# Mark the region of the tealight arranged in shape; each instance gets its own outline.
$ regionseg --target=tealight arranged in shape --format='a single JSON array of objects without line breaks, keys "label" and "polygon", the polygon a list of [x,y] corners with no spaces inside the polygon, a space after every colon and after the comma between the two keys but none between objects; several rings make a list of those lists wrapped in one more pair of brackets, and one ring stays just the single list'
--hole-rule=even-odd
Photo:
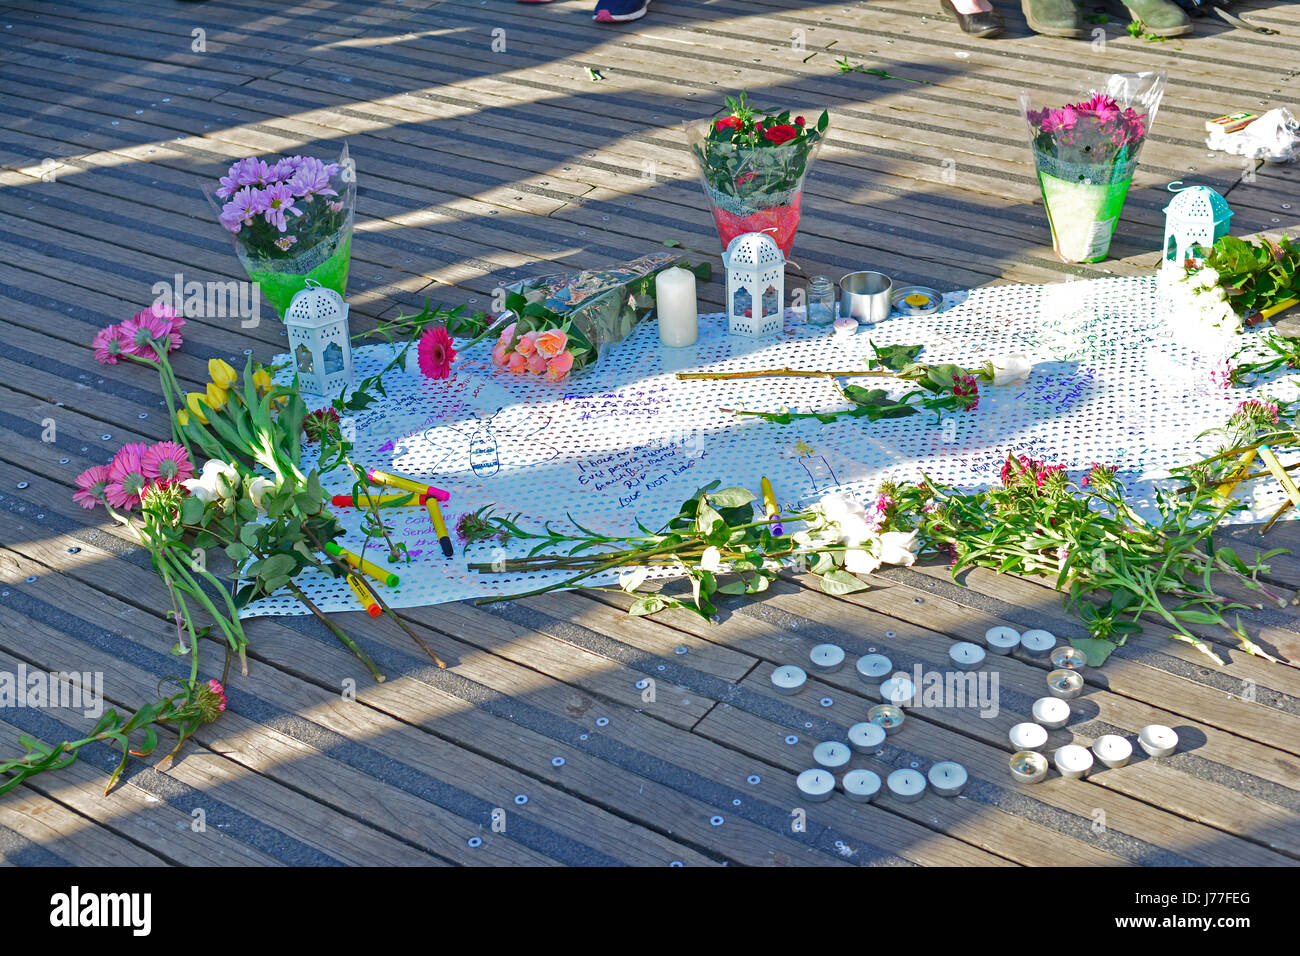
[{"label": "tealight arranged in shape", "polygon": [[1058,749],[1054,755],[1054,761],[1057,768],[1063,777],[1074,779],[1082,778],[1086,772],[1093,764],[1093,755],[1088,749],[1076,744],[1069,744]]},{"label": "tealight arranged in shape", "polygon": [[1070,706],[1062,699],[1050,696],[1040,698],[1033,703],[1031,712],[1035,721],[1046,729],[1058,729],[1065,726],[1071,715]]},{"label": "tealight arranged in shape", "polygon": [[812,648],[809,656],[812,666],[816,671],[824,673],[832,673],[841,669],[846,657],[844,649],[835,644],[820,644]]},{"label": "tealight arranged in shape", "polygon": [[799,774],[796,781],[797,788],[805,799],[814,802],[820,802],[828,800],[833,792],[835,784],[835,778],[828,770],[818,768],[806,770]]},{"label": "tealight arranged in shape", "polygon": [[1020,645],[1024,652],[1033,657],[1047,657],[1055,647],[1058,639],[1050,632],[1042,629],[1031,629],[1021,634]]},{"label": "tealight arranged in shape", "polygon": [[1140,731],[1138,737],[1139,743],[1145,752],[1152,757],[1162,757],[1173,753],[1178,743],[1178,736],[1172,729],[1164,725],[1153,724],[1143,727]]},{"label": "tealight arranged in shape", "polygon": [[1064,645],[1054,649],[1051,653],[1050,658],[1053,668],[1060,669],[1082,670],[1086,667],[1087,659],[1086,654],[1080,649],[1068,645]]},{"label": "tealight arranged in shape", "polygon": [[1009,732],[1009,739],[1012,745],[1018,750],[1036,750],[1045,745],[1048,739],[1048,733],[1046,729],[1038,724],[1030,722],[1024,722],[1014,725]]},{"label": "tealight arranged in shape", "polygon": [[924,794],[926,787],[926,778],[917,771],[909,769],[901,769],[891,772],[887,779],[887,786],[892,796],[903,802],[913,802],[919,800]]},{"label": "tealight arranged in shape", "polygon": [[882,783],[880,777],[870,770],[860,769],[850,771],[843,776],[842,781],[843,790],[849,799],[856,802],[867,803],[874,799],[881,789]]},{"label": "tealight arranged in shape", "polygon": [[1005,626],[995,626],[986,632],[985,641],[989,651],[993,653],[1003,655],[1010,654],[1021,642],[1021,633],[1013,628]]},{"label": "tealight arranged in shape", "polygon": [[848,733],[848,740],[851,747],[859,753],[872,753],[878,750],[884,743],[887,733],[884,727],[877,723],[871,721],[867,721],[850,726]]},{"label": "tealight arranged in shape", "polygon": [[913,700],[915,695],[915,686],[911,680],[904,676],[895,676],[881,683],[880,692],[882,700],[900,707],[910,704]]},{"label": "tealight arranged in shape", "polygon": [[851,749],[846,745],[836,741],[827,741],[818,744],[814,749],[813,754],[814,761],[820,766],[832,770],[839,770],[848,764],[851,758]]},{"label": "tealight arranged in shape", "polygon": [[966,770],[958,763],[951,761],[944,761],[933,764],[927,775],[930,787],[939,795],[949,797],[954,797],[960,794],[968,782],[968,775]]},{"label": "tealight arranged in shape", "polygon": [[986,653],[984,649],[971,642],[957,642],[950,647],[949,652],[950,660],[954,666],[961,670],[973,670],[979,668],[985,661]]},{"label": "tealight arranged in shape", "polygon": [[880,654],[868,654],[859,658],[856,667],[859,676],[865,683],[878,686],[893,670],[893,665],[889,658]]},{"label": "tealight arranged in shape", "polygon": [[1012,755],[1009,766],[1012,775],[1017,782],[1031,784],[1039,783],[1046,775],[1048,771],[1048,761],[1042,754],[1032,751],[1021,751]]},{"label": "tealight arranged in shape", "polygon": [[1096,757],[1106,766],[1113,769],[1125,766],[1129,761],[1132,755],[1132,744],[1124,737],[1112,734],[1108,734],[1097,738],[1091,748]]},{"label": "tealight arranged in shape", "polygon": [[1047,676],[1047,685],[1052,696],[1063,699],[1072,699],[1078,696],[1082,692],[1084,684],[1083,677],[1078,671],[1067,669],[1058,669],[1050,672]]},{"label": "tealight arranged in shape", "polygon": [[892,704],[883,704],[872,707],[868,712],[868,721],[878,725],[884,730],[887,735],[892,735],[901,727],[904,721],[904,715],[902,709]]},{"label": "tealight arranged in shape", "polygon": [[771,680],[773,687],[780,693],[784,695],[793,695],[802,689],[806,683],[807,675],[803,669],[795,665],[784,665],[773,670]]}]

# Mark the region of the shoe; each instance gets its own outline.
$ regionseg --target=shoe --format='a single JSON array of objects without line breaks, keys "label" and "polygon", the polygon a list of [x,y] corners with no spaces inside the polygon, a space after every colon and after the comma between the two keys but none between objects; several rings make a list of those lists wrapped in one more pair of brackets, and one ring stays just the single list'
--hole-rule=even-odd
[{"label": "shoe", "polygon": [[1023,13],[1029,26],[1034,32],[1045,35],[1060,37],[1081,37],[1085,35],[1082,18],[1073,0],[1021,0]]},{"label": "shoe", "polygon": [[964,33],[977,37],[992,37],[1001,34],[1005,28],[1005,22],[1002,16],[996,9],[968,14],[957,11],[950,0],[940,0],[941,10],[955,18]]},{"label": "shoe", "polygon": [[1193,33],[1193,25],[1186,12],[1169,0],[1122,0],[1133,20],[1141,22],[1145,33],[1159,37],[1175,37]]},{"label": "shoe", "polygon": [[643,17],[646,13],[650,0],[599,0],[593,19],[598,22],[623,22],[632,21]]}]

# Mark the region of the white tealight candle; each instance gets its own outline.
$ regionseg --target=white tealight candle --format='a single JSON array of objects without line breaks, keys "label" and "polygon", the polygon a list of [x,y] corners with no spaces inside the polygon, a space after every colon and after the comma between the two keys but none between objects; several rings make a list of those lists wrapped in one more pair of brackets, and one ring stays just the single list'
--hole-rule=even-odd
[{"label": "white tealight candle", "polygon": [[1015,725],[1009,730],[1009,739],[1011,743],[1018,751],[1039,749],[1048,741],[1048,731],[1039,724],[1028,722],[1023,722]]},{"label": "white tealight candle", "polygon": [[807,679],[806,672],[800,667],[793,665],[784,665],[773,670],[771,680],[773,687],[780,693],[784,695],[793,695],[803,688]]},{"label": "white tealight candle", "polygon": [[985,639],[987,647],[992,653],[1004,655],[1008,654],[1021,644],[1021,634],[1013,628],[1004,626],[999,626],[990,629],[986,632]]},{"label": "white tealight candle", "polygon": [[1051,653],[1051,663],[1054,668],[1061,669],[1082,670],[1086,666],[1087,658],[1085,653],[1077,648],[1066,645],[1054,649]]},{"label": "white tealight candle", "polygon": [[1093,744],[1092,751],[1101,762],[1110,769],[1126,766],[1132,755],[1132,746],[1127,739],[1118,735],[1109,734],[1099,737]]},{"label": "white tealight candle", "polygon": [[880,684],[880,692],[882,700],[901,707],[909,704],[913,701],[915,694],[915,686],[909,678],[902,676],[895,676],[885,681]]},{"label": "white tealight candle", "polygon": [[655,278],[656,302],[660,341],[665,347],[678,348],[694,345],[698,338],[698,314],[695,275],[685,268],[673,267],[660,272]]},{"label": "white tealight candle", "polygon": [[835,777],[825,769],[810,769],[799,774],[796,781],[797,788],[805,799],[812,802],[820,802],[828,800],[832,794],[835,784]]},{"label": "white tealight candle", "polygon": [[882,784],[879,775],[869,770],[859,769],[850,771],[843,776],[842,781],[843,790],[850,800],[863,803],[870,802],[879,793]]},{"label": "white tealight candle", "polygon": [[924,776],[915,770],[907,769],[901,769],[890,773],[887,779],[887,785],[891,794],[901,802],[913,802],[919,800],[924,794],[926,787],[926,780]]},{"label": "white tealight candle", "polygon": [[1010,760],[1010,771],[1017,782],[1032,784],[1039,783],[1046,776],[1048,769],[1048,763],[1044,755],[1031,751],[1022,751],[1013,754]]},{"label": "white tealight candle", "polygon": [[889,658],[880,654],[868,654],[859,658],[856,667],[858,673],[863,682],[872,685],[879,685],[893,669],[893,665]]},{"label": "white tealight candle", "polygon": [[1028,655],[1035,657],[1046,657],[1056,645],[1057,641],[1056,637],[1048,631],[1040,629],[1033,629],[1025,632],[1021,635],[1020,646]]},{"label": "white tealight candle", "polygon": [[848,741],[852,748],[859,753],[871,753],[877,751],[884,743],[887,734],[885,728],[879,724],[871,721],[851,725],[848,732]]},{"label": "white tealight candle", "polygon": [[821,644],[812,648],[810,655],[810,660],[814,669],[823,673],[832,673],[841,669],[846,657],[844,649],[834,644]]},{"label": "white tealight candle", "polygon": [[1072,699],[1078,696],[1082,692],[1084,684],[1082,675],[1078,671],[1067,669],[1058,669],[1050,672],[1047,676],[1047,682],[1050,693],[1055,697],[1063,699]]},{"label": "white tealight candle", "polygon": [[1087,748],[1074,744],[1069,744],[1058,749],[1054,755],[1054,761],[1057,768],[1063,777],[1074,779],[1082,778],[1086,772],[1093,764],[1093,755]]},{"label": "white tealight candle", "polygon": [[958,763],[951,761],[944,761],[933,764],[927,775],[930,786],[938,795],[949,797],[954,797],[960,794],[968,782],[968,775],[966,770]]},{"label": "white tealight candle", "polygon": [[1152,724],[1142,728],[1138,736],[1139,743],[1145,752],[1152,757],[1164,757],[1174,752],[1178,742],[1178,737],[1174,730],[1168,726]]},{"label": "white tealight candle", "polygon": [[1071,715],[1071,708],[1065,700],[1054,697],[1043,697],[1034,702],[1031,712],[1035,721],[1046,729],[1058,729],[1065,726]]},{"label": "white tealight candle", "polygon": [[973,670],[979,668],[985,661],[986,653],[984,649],[971,642],[957,642],[950,647],[949,654],[950,659],[954,666],[962,670]]},{"label": "white tealight candle", "polygon": [[849,747],[842,743],[834,741],[827,741],[818,744],[814,749],[813,754],[814,761],[820,766],[833,770],[839,770],[849,763],[851,756],[851,751]]},{"label": "white tealight candle", "polygon": [[904,715],[902,709],[892,704],[883,704],[872,707],[868,712],[868,721],[878,725],[889,735],[897,732],[904,722]]}]

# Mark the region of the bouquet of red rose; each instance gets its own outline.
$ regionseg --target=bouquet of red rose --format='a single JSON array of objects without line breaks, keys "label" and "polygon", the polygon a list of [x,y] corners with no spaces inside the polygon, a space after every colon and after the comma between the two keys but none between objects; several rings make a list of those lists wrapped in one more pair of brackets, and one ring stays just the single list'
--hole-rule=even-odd
[{"label": "bouquet of red rose", "polygon": [[687,127],[688,139],[700,169],[703,188],[710,204],[724,249],[733,237],[744,233],[770,230],[783,253],[788,256],[798,227],[803,183],[809,166],[825,136],[829,118],[825,110],[813,126],[802,116],[791,117],[790,111],[759,110],[749,105],[745,92],[737,99],[725,98],[730,113],[702,127]]}]

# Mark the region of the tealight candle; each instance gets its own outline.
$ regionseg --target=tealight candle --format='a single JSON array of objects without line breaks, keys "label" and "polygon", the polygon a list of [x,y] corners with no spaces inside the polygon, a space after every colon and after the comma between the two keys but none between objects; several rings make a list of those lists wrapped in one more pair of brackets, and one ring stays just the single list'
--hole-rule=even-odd
[{"label": "tealight candle", "polygon": [[1117,768],[1125,766],[1129,761],[1132,755],[1132,746],[1127,739],[1118,735],[1108,734],[1097,738],[1092,747],[1092,751],[1101,762],[1109,768]]},{"label": "tealight candle", "polygon": [[1057,648],[1051,652],[1051,663],[1053,668],[1062,669],[1081,670],[1085,668],[1087,660],[1086,654],[1081,649],[1066,645]]},{"label": "tealight candle", "polygon": [[803,688],[807,679],[806,672],[800,667],[793,665],[784,665],[773,670],[771,680],[773,687],[780,693],[784,695],[793,695]]},{"label": "tealight candle", "polygon": [[844,649],[834,644],[821,644],[812,648],[810,655],[810,660],[814,669],[823,673],[832,673],[841,669],[846,657]]},{"label": "tealight candle", "polygon": [[1168,726],[1154,724],[1141,728],[1138,737],[1139,743],[1144,751],[1152,757],[1164,757],[1174,752],[1178,742],[1178,735]]},{"label": "tealight candle", "polygon": [[866,803],[874,799],[881,789],[881,779],[877,774],[869,770],[860,769],[850,771],[842,777],[842,787],[847,797],[855,802]]},{"label": "tealight candle", "polygon": [[836,319],[833,324],[834,334],[838,337],[843,338],[850,337],[856,334],[859,324],[855,319],[845,317]]},{"label": "tealight candle", "polygon": [[1035,657],[1046,657],[1057,644],[1057,638],[1048,631],[1040,629],[1033,629],[1025,632],[1021,635],[1020,646],[1028,655]]},{"label": "tealight candle", "polygon": [[919,800],[924,794],[926,787],[926,778],[916,770],[906,769],[892,771],[887,779],[887,786],[894,797],[903,802],[913,802]]},{"label": "tealight candle", "polygon": [[887,735],[892,735],[900,728],[904,721],[903,711],[898,707],[891,704],[883,704],[872,707],[868,712],[868,721],[878,725],[884,730]]},{"label": "tealight candle", "polygon": [[1046,729],[1058,729],[1065,726],[1071,715],[1070,706],[1062,699],[1050,696],[1040,698],[1033,703],[1031,712],[1035,721]]},{"label": "tealight candle", "polygon": [[915,693],[915,686],[909,678],[902,676],[895,676],[881,683],[880,692],[882,700],[901,707],[909,704],[913,701]]},{"label": "tealight candle", "polygon": [[1031,751],[1021,751],[1012,755],[1009,766],[1012,775],[1017,782],[1029,784],[1039,783],[1046,775],[1048,771],[1048,763],[1044,755]]},{"label": "tealight candle", "polygon": [[1086,772],[1093,764],[1093,754],[1087,749],[1077,744],[1069,744],[1058,749],[1054,755],[1054,761],[1057,768],[1063,777],[1074,779],[1082,778]]},{"label": "tealight candle", "polygon": [[859,658],[856,667],[859,676],[865,683],[878,686],[893,669],[893,665],[889,658],[880,654],[868,654]]},{"label": "tealight candle", "polygon": [[968,775],[966,770],[958,763],[951,761],[934,763],[927,774],[930,786],[939,796],[954,797],[960,794],[968,782]]},{"label": "tealight candle", "polygon": [[1013,628],[1004,626],[998,626],[987,630],[985,637],[985,641],[988,648],[992,653],[1003,655],[1010,654],[1021,642],[1021,634]]},{"label": "tealight candle", "polygon": [[834,741],[828,741],[817,744],[813,752],[813,759],[818,765],[831,770],[838,770],[848,764],[851,758],[851,752],[848,746],[842,743]]},{"label": "tealight candle", "polygon": [[825,769],[809,769],[799,774],[796,781],[797,788],[805,799],[814,802],[820,802],[828,800],[832,794],[835,784],[835,777]]},{"label": "tealight candle", "polygon": [[949,652],[950,659],[954,666],[962,670],[973,670],[979,668],[985,661],[986,653],[984,649],[971,642],[957,642],[950,647]]},{"label": "tealight candle", "polygon": [[1028,722],[1023,722],[1015,725],[1009,730],[1009,739],[1011,743],[1018,751],[1029,750],[1036,750],[1044,745],[1048,739],[1048,731],[1039,724]]},{"label": "tealight candle", "polygon": [[883,744],[887,735],[885,728],[879,723],[869,721],[855,724],[848,729],[848,742],[854,750],[860,753],[871,753],[877,751]]},{"label": "tealight candle", "polygon": [[655,303],[658,315],[659,337],[665,347],[678,348],[694,345],[698,338],[698,312],[695,275],[686,268],[674,267],[662,270],[655,278]]},{"label": "tealight candle", "polygon": [[1063,699],[1071,699],[1077,697],[1082,691],[1084,684],[1082,675],[1076,671],[1067,669],[1058,669],[1050,672],[1047,676],[1047,682],[1050,693],[1055,697]]}]

